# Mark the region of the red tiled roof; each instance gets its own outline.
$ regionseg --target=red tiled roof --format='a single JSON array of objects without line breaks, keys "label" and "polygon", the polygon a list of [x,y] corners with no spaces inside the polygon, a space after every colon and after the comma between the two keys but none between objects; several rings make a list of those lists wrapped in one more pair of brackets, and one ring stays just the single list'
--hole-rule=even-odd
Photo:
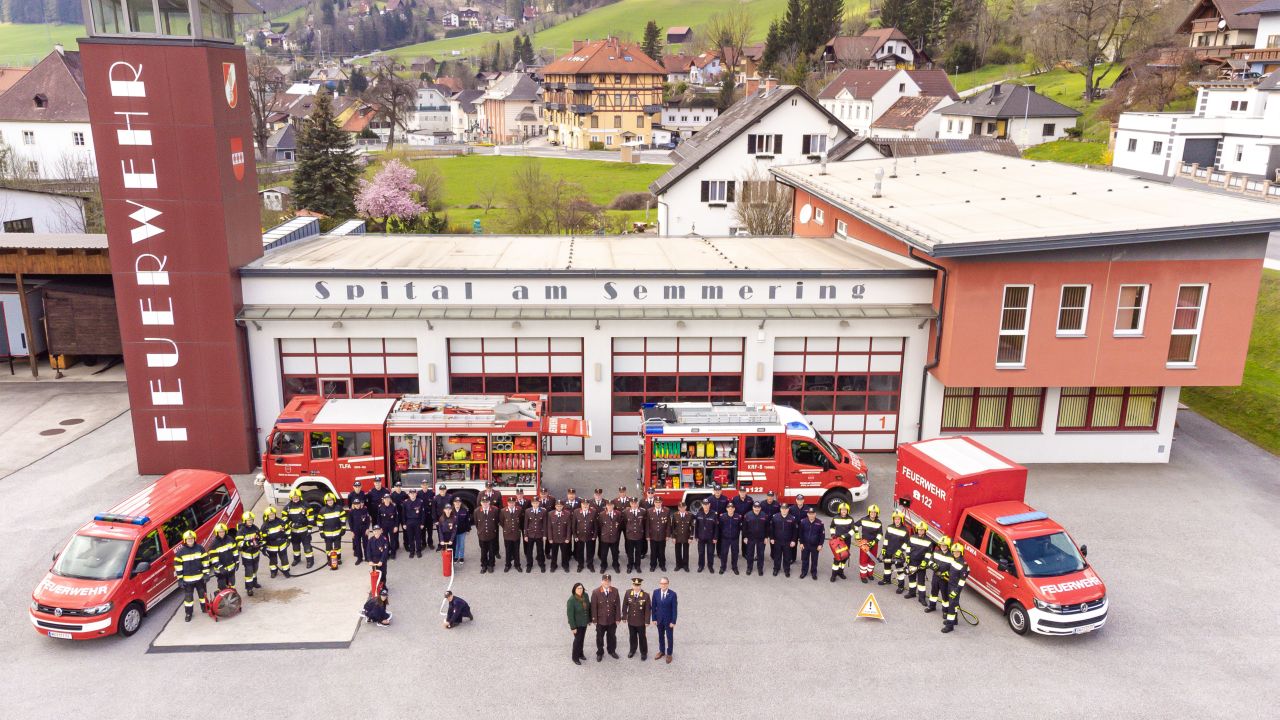
[{"label": "red tiled roof", "polygon": [[847,69],[839,74],[825,87],[818,94],[818,99],[834,99],[843,90],[848,89],[855,98],[867,99],[884,86],[899,70]]},{"label": "red tiled roof", "polygon": [[662,61],[666,74],[687,73],[693,61],[693,57],[685,54],[671,54],[663,56]]},{"label": "red tiled roof", "polygon": [[900,97],[871,124],[872,128],[904,130],[911,130],[945,98],[937,96],[919,96],[915,97]]},{"label": "red tiled roof", "polygon": [[9,67],[0,67],[0,93],[2,93],[31,71],[31,67]]},{"label": "red tiled roof", "polygon": [[933,69],[929,70],[908,70],[907,73],[920,88],[921,95],[947,97],[957,101],[959,97],[945,71],[940,69]]},{"label": "red tiled roof", "polygon": [[543,68],[543,75],[592,73],[607,74],[649,74],[666,75],[664,67],[648,57],[638,45],[621,41],[615,37],[592,42],[555,60]]},{"label": "red tiled roof", "polygon": [[[0,120],[13,121],[62,122],[89,122],[89,116],[79,53],[74,51],[59,52],[55,50],[48,55],[0,96]],[[38,95],[43,98],[43,107],[34,100]]]}]

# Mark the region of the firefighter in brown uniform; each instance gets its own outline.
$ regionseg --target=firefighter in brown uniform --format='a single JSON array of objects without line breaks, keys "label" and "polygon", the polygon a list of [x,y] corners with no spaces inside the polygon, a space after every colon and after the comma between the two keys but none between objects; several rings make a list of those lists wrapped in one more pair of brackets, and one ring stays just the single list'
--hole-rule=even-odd
[{"label": "firefighter in brown uniform", "polygon": [[481,504],[486,499],[490,501],[492,507],[496,510],[502,508],[502,496],[501,492],[494,488],[494,482],[491,480],[485,482],[485,489],[478,495],[478,500]]},{"label": "firefighter in brown uniform", "polygon": [[618,489],[618,496],[614,498],[613,503],[618,511],[618,512],[623,513],[630,507],[630,502],[631,498],[627,495],[625,486],[620,486]]},{"label": "firefighter in brown uniform", "polygon": [[596,625],[596,654],[598,662],[602,661],[606,648],[606,638],[608,654],[618,660],[616,650],[616,627],[622,616],[621,601],[619,595],[619,591],[611,586],[611,575],[603,574],[601,586],[592,592],[590,601],[591,615],[591,622]]},{"label": "firefighter in brown uniform", "polygon": [[535,549],[538,564],[541,572],[546,572],[545,545],[547,526],[547,511],[541,507],[539,498],[534,498],[529,509],[524,512],[524,549],[526,565],[532,572]]},{"label": "firefighter in brown uniform", "polygon": [[608,502],[603,496],[603,488],[596,488],[594,491],[593,497],[587,501],[587,504],[591,505],[594,512],[598,514],[604,511],[608,503]]},{"label": "firefighter in brown uniform", "polygon": [[520,506],[516,497],[511,497],[498,516],[506,552],[506,558],[504,566],[504,572],[509,572],[513,564],[517,572],[523,572],[519,555],[523,526],[523,510]]},{"label": "firefighter in brown uniform", "polygon": [[623,523],[623,517],[616,505],[607,504],[605,511],[596,516],[599,544],[599,556],[602,572],[609,568],[609,556],[612,555],[612,565],[614,572],[619,572],[619,546]]},{"label": "firefighter in brown uniform", "polygon": [[647,627],[652,620],[651,603],[650,597],[641,587],[643,580],[637,577],[632,579],[632,589],[626,593],[623,599],[623,616],[627,622],[629,634],[629,647],[628,658],[634,657],[638,647],[641,661],[647,660]]},{"label": "firefighter in brown uniform", "polygon": [[495,510],[489,497],[481,496],[480,507],[472,517],[472,522],[476,532],[481,554],[481,574],[494,572],[496,564],[498,544],[499,526],[499,512]]},{"label": "firefighter in brown uniform", "polygon": [[579,508],[571,514],[571,534],[574,540],[574,554],[577,564],[577,571],[582,573],[584,565],[594,573],[596,545],[596,539],[598,535],[598,527],[596,521],[596,514],[592,504],[584,502],[580,504]]},{"label": "firefighter in brown uniform", "polygon": [[630,507],[624,515],[624,532],[626,540],[626,553],[628,558],[627,573],[640,572],[644,555],[647,527],[647,512],[639,507],[639,500],[634,498],[630,500]]},{"label": "firefighter in brown uniform", "polygon": [[674,570],[689,572],[689,546],[693,532],[695,517],[688,509],[685,501],[681,501],[676,512],[671,515],[671,536],[674,544],[675,558]]},{"label": "firefighter in brown uniform", "polygon": [[649,542],[650,555],[649,564],[649,569],[652,573],[660,567],[662,571],[666,572],[666,545],[670,532],[671,512],[659,502],[647,511],[646,535]]},{"label": "firefighter in brown uniform", "polygon": [[565,509],[563,500],[556,499],[555,504],[555,509],[547,514],[547,541],[552,573],[559,568],[558,562],[562,563],[564,572],[569,572],[569,554],[571,535],[571,525],[572,521],[571,512]]}]

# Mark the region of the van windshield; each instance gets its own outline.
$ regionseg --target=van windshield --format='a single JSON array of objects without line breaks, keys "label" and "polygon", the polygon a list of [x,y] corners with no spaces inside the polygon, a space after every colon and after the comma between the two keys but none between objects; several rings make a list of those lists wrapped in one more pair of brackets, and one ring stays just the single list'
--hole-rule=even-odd
[{"label": "van windshield", "polygon": [[828,441],[823,436],[821,433],[815,430],[815,440],[836,463],[843,463],[843,454]]},{"label": "van windshield", "polygon": [[1028,577],[1051,577],[1080,572],[1085,568],[1085,562],[1070,539],[1065,532],[1057,532],[1047,535],[1017,540],[1014,543],[1024,574]]},{"label": "van windshield", "polygon": [[89,580],[102,580],[119,579],[123,576],[133,545],[132,541],[81,535],[76,535],[58,558],[53,569],[54,573],[64,577]]}]

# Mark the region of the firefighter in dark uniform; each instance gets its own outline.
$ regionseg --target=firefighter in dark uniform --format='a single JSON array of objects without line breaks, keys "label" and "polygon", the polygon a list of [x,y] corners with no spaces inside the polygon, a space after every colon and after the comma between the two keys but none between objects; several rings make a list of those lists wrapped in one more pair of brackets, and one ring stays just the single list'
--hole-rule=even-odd
[{"label": "firefighter in dark uniform", "polygon": [[647,512],[660,504],[652,490],[648,490],[643,495],[639,504],[641,509],[645,510]]},{"label": "firefighter in dark uniform", "polygon": [[604,512],[608,502],[603,496],[603,488],[597,488],[594,490],[593,497],[587,502],[592,506],[594,513],[598,515],[599,513]]},{"label": "firefighter in dark uniform", "polygon": [[262,528],[264,544],[264,550],[267,556],[270,577],[275,578],[278,572],[283,572],[285,577],[290,577],[290,566],[288,554],[288,547],[290,536],[289,526],[286,518],[272,506],[268,505],[263,512],[264,523]]},{"label": "firefighter in dark uniform", "polygon": [[424,548],[434,549],[435,545],[434,538],[434,525],[437,519],[437,513],[435,503],[435,494],[428,479],[424,478],[420,484],[419,496],[424,506],[424,516],[419,545],[419,557]]},{"label": "firefighter in dark uniform", "polygon": [[758,567],[760,575],[764,575],[764,548],[768,539],[770,530],[770,522],[768,516],[763,513],[762,504],[758,501],[753,504],[752,511],[748,513],[742,518],[744,545],[746,550],[747,570],[748,575],[752,574],[753,567]]},{"label": "firefighter in dark uniform", "polygon": [[[443,511],[445,507],[452,507],[452,497],[446,492],[442,491],[433,495],[432,502],[431,521],[434,528],[438,530],[439,521],[443,516]],[[444,549],[437,544],[435,548],[438,553]]]},{"label": "firefighter in dark uniform", "polygon": [[694,536],[698,543],[699,573],[703,572],[705,566],[710,572],[715,573],[716,546],[719,534],[718,527],[718,517],[713,508],[712,498],[702,498],[701,507],[694,520]]},{"label": "firefighter in dark uniform", "polygon": [[928,566],[932,573],[925,611],[929,613],[936,610],[939,598],[943,595],[948,582],[948,575],[951,568],[949,549],[951,542],[949,537],[944,535],[934,547],[929,555]]},{"label": "firefighter in dark uniform", "polygon": [[717,519],[724,514],[726,509],[729,504],[729,499],[722,494],[722,487],[718,483],[713,486],[713,494],[710,499],[711,512],[716,515]]},{"label": "firefighter in dark uniform", "polygon": [[859,575],[861,582],[866,583],[874,576],[874,571],[877,560],[881,534],[883,530],[879,509],[877,505],[873,504],[869,506],[867,515],[858,520],[854,527],[854,544],[858,546],[859,558]]},{"label": "firefighter in dark uniform", "polygon": [[632,578],[632,589],[624,595],[622,605],[622,614],[627,623],[629,632],[629,649],[628,658],[634,657],[638,648],[642,662],[647,660],[647,627],[652,621],[652,613],[650,596],[641,588],[643,581],[640,577]]},{"label": "firefighter in dark uniform", "polygon": [[944,624],[941,632],[948,633],[954,629],[957,623],[957,614],[959,603],[959,598],[965,586],[970,571],[964,556],[965,545],[958,542],[951,545],[951,568],[948,572],[947,584],[942,598],[944,617]]},{"label": "firefighter in dark uniform", "polygon": [[800,521],[799,536],[799,544],[802,549],[801,556],[801,568],[800,579],[804,579],[808,574],[815,582],[817,578],[818,560],[821,549],[826,537],[825,529],[821,520],[817,518],[816,509],[809,506],[806,510],[806,518]]},{"label": "firefighter in dark uniform", "polygon": [[534,561],[535,551],[538,564],[541,572],[546,573],[545,545],[547,526],[547,511],[541,507],[540,498],[535,497],[529,508],[524,514],[523,530],[525,562],[531,573]]},{"label": "firefighter in dark uniform", "polygon": [[629,500],[631,505],[624,515],[624,532],[626,540],[626,553],[628,558],[627,573],[641,572],[645,546],[646,535],[647,513],[639,505],[639,499],[633,498]]},{"label": "firefighter in dark uniform", "polygon": [[306,567],[311,568],[314,564],[311,535],[314,529],[312,525],[312,509],[303,501],[301,491],[295,488],[290,495],[291,501],[284,507],[284,513],[287,519],[290,533],[290,539],[294,554],[293,565],[300,564],[305,553]]},{"label": "firefighter in dark uniform", "polygon": [[804,520],[807,516],[807,512],[808,508],[805,501],[805,497],[802,493],[795,496],[795,501],[792,510],[793,515],[799,520]]},{"label": "firefighter in dark uniform", "polygon": [[918,597],[921,605],[927,605],[926,594],[926,573],[932,550],[933,544],[928,535],[928,524],[921,519],[917,524],[906,545],[906,576],[908,580],[906,598],[911,599]]},{"label": "firefighter in dark uniform", "polygon": [[909,536],[910,530],[905,524],[905,515],[900,511],[894,511],[891,516],[891,523],[883,530],[884,550],[882,556],[882,570],[883,576],[878,585],[887,585],[896,580],[897,586],[896,591],[899,595],[905,591],[905,566],[906,542]]},{"label": "firefighter in dark uniform", "polygon": [[790,514],[790,506],[781,505],[778,512],[771,517],[769,541],[773,563],[773,575],[777,576],[780,571],[784,571],[786,577],[790,577],[792,563],[795,557],[795,550],[799,533],[799,520]]},{"label": "firefighter in dark uniform", "polygon": [[478,500],[481,504],[487,498],[490,502],[492,508],[497,509],[502,506],[502,495],[500,491],[495,489],[493,480],[485,481],[485,489],[479,493]]},{"label": "firefighter in dark uniform", "polygon": [[[850,548],[850,556],[852,555],[853,545],[853,537],[855,520],[849,514],[849,504],[841,502],[838,506],[836,516],[832,518],[829,533],[831,538],[841,537]],[[848,563],[848,558],[840,561],[833,552],[830,581],[835,582],[837,578],[846,578],[844,570]]]},{"label": "firefighter in dark uniform", "polygon": [[614,572],[620,572],[619,561],[619,545],[623,527],[624,519],[617,506],[611,503],[606,505],[606,509],[596,517],[599,542],[599,556],[602,572],[607,570],[609,566],[609,556],[612,555],[612,566]]},{"label": "firefighter in dark uniform", "polygon": [[331,556],[336,553],[337,562],[341,565],[341,540],[345,530],[346,513],[342,506],[337,502],[337,496],[332,493],[326,493],[324,500],[325,504],[318,513],[317,520],[326,555]]},{"label": "firefighter in dark uniform", "polygon": [[189,530],[183,533],[183,541],[175,551],[174,560],[175,574],[183,593],[183,604],[185,611],[185,621],[190,622],[193,616],[193,597],[198,595],[202,614],[206,611],[206,576],[209,571],[209,557],[204,547],[196,542],[196,532]]},{"label": "firefighter in dark uniform", "polygon": [[[441,515],[437,522],[438,543],[438,547],[442,552],[448,550],[452,551],[457,534],[458,522],[458,518],[453,514],[453,505],[445,505]],[[451,562],[456,565],[456,559]]]},{"label": "firefighter in dark uniform", "polygon": [[682,500],[678,505],[677,511],[671,515],[671,537],[673,542],[675,558],[674,570],[689,572],[690,556],[690,542],[693,535],[695,520],[694,516],[687,507],[686,502]]},{"label": "firefighter in dark uniform", "polygon": [[574,540],[573,550],[578,572],[583,572],[584,566],[594,573],[595,566],[596,541],[599,533],[594,506],[592,502],[581,502],[577,510],[572,513],[571,534]]},{"label": "firefighter in dark uniform", "polygon": [[383,486],[383,480],[380,476],[373,479],[373,487],[367,492],[366,505],[372,510],[378,507],[382,504],[382,497],[390,494],[389,490]]},{"label": "firefighter in dark uniform", "polygon": [[356,560],[355,564],[358,565],[364,562],[367,556],[368,533],[371,523],[370,515],[363,498],[357,497],[347,514],[347,525],[352,535],[353,552]]},{"label": "firefighter in dark uniform", "polygon": [[[743,489],[739,490],[738,494],[728,502],[734,507],[736,517],[738,517],[740,522],[745,523],[746,517],[752,511],[755,502],[751,496]],[[741,555],[747,556],[747,539],[744,533],[741,537]]]},{"label": "firefighter in dark uniform", "polygon": [[572,521],[571,512],[565,509],[564,501],[556,499],[554,503],[554,509],[547,514],[547,544],[549,551],[551,571],[555,572],[562,563],[564,572],[569,572],[569,553],[571,538],[571,525]]},{"label": "firefighter in dark uniform", "polygon": [[646,523],[646,536],[649,543],[650,556],[649,561],[649,571],[653,572],[660,568],[664,573],[666,569],[666,547],[671,528],[671,512],[658,501],[653,507],[647,510]]},{"label": "firefighter in dark uniform", "polygon": [[401,515],[404,527],[403,533],[406,552],[411,557],[421,557],[423,549],[422,541],[423,526],[427,521],[427,505],[418,488],[410,487],[407,492],[407,496],[400,506]]},{"label": "firefighter in dark uniform", "polygon": [[532,505],[531,500],[525,494],[523,489],[518,488],[516,491],[516,495],[515,500],[522,513],[526,512]]},{"label": "firefighter in dark uniform", "polygon": [[770,520],[781,511],[782,504],[778,502],[775,492],[769,491],[766,495],[766,499],[761,503],[762,513]]},{"label": "firefighter in dark uniform", "polygon": [[739,574],[738,564],[739,550],[739,544],[742,533],[742,520],[736,513],[735,506],[729,504],[724,515],[718,519],[718,549],[721,566],[718,574],[724,574],[729,566],[729,559],[732,558],[732,570],[735,575]]},{"label": "firefighter in dark uniform", "polygon": [[400,526],[400,510],[394,503],[390,494],[383,494],[379,503],[373,510],[375,524],[382,528],[384,537],[389,547],[389,559],[394,559],[398,548],[398,534]]},{"label": "firefighter in dark uniform", "polygon": [[238,545],[235,533],[230,531],[225,523],[219,523],[215,526],[214,533],[209,542],[209,566],[213,573],[219,591],[234,586],[236,570],[239,564],[237,551]]},{"label": "firefighter in dark uniform", "polygon": [[255,523],[255,517],[253,512],[247,511],[242,514],[241,522],[237,529],[237,548],[244,571],[246,592],[248,596],[253,596],[255,588],[262,588],[256,579],[263,543],[262,531]]},{"label": "firefighter in dark uniform", "polygon": [[356,479],[353,483],[353,490],[347,494],[345,501],[345,505],[349,510],[355,503],[358,499],[367,505],[369,500],[368,493],[362,489],[362,481]]},{"label": "firefighter in dark uniform", "polygon": [[370,530],[371,534],[367,544],[367,559],[373,569],[381,573],[381,587],[386,589],[390,555],[390,545],[381,526],[374,524]]},{"label": "firefighter in dark uniform", "polygon": [[477,535],[481,560],[481,574],[495,572],[498,545],[499,525],[499,512],[494,506],[489,497],[482,497],[480,507],[472,517],[472,523]]},{"label": "firefighter in dark uniform", "polygon": [[555,510],[557,498],[550,494],[548,489],[544,486],[540,490],[538,497],[540,504],[544,511],[549,514]]},{"label": "firefighter in dark uniform", "polygon": [[523,528],[523,511],[514,496],[508,499],[506,507],[502,509],[499,515],[499,521],[506,552],[506,557],[504,565],[504,572],[509,572],[514,564],[516,572],[523,572],[519,554]]}]

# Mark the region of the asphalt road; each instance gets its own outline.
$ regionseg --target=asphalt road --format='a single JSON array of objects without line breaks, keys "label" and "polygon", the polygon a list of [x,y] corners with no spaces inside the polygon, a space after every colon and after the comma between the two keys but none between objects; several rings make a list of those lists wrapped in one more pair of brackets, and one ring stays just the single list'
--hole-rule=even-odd
[{"label": "asphalt road", "polygon": [[[1103,631],[1069,638],[1016,637],[990,605],[970,592],[963,600],[982,622],[942,636],[938,614],[927,616],[891,592],[877,594],[888,619],[883,623],[852,618],[868,588],[860,584],[764,577],[673,575],[682,602],[675,664],[618,660],[572,666],[563,606],[572,582],[597,583],[589,574],[479,575],[475,546],[453,589],[471,602],[478,621],[444,632],[437,611],[443,585],[438,557],[396,561],[391,568],[395,625],[387,630],[364,625],[346,650],[286,650],[160,655],[145,651],[178,604],[169,598],[133,638],[74,643],[49,640],[33,632],[26,613],[31,591],[47,567],[49,555],[80,522],[148,482],[134,473],[127,415],[113,419],[0,482],[0,548],[0,682],[6,717],[128,718],[225,714],[317,720],[372,717],[561,718],[581,715],[774,718],[802,714],[914,717],[1275,717],[1280,656],[1280,577],[1269,558],[1280,510],[1280,460],[1184,410],[1169,466],[1035,466],[1028,501],[1051,514],[1090,547],[1090,559],[1108,585],[1112,617]],[[634,479],[632,459],[607,464],[554,461],[548,465],[552,489]],[[872,456],[873,499],[885,503],[892,457]]]}]

